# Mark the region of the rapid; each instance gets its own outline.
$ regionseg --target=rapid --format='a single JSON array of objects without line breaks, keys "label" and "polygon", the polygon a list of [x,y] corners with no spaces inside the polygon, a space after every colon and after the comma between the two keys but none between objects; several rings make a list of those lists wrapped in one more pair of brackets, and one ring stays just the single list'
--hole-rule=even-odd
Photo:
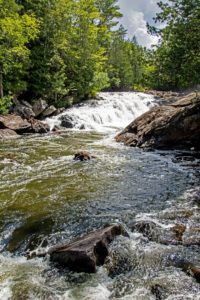
[{"label": "rapid", "polygon": [[[63,117],[68,116],[73,124],[73,129],[67,129],[60,134],[54,134],[29,136],[10,141],[0,142],[0,300],[13,299],[98,300],[119,299],[123,300],[180,299],[200,299],[200,285],[195,279],[169,262],[177,257],[200,263],[200,255],[199,244],[164,243],[173,239],[173,227],[181,223],[187,227],[184,237],[185,242],[200,233],[199,223],[200,219],[199,208],[193,201],[192,196],[200,181],[193,169],[174,162],[175,151],[146,152],[135,148],[129,148],[115,142],[114,136],[134,119],[157,104],[153,96],[141,93],[114,93],[101,93],[98,100],[91,100],[81,105],[76,105],[59,115],[46,120],[52,129],[60,124]],[[28,250],[54,245],[63,241],[69,241],[90,231],[111,223],[121,223],[126,229],[129,236],[119,236],[110,247],[110,256],[104,266],[99,268],[96,274],[80,274],[58,269],[49,262],[48,258],[35,258],[27,261],[26,254]],[[85,149],[97,158],[87,162],[73,161],[74,152]],[[139,230],[131,230],[136,222],[144,222],[151,227],[151,238]]]}]

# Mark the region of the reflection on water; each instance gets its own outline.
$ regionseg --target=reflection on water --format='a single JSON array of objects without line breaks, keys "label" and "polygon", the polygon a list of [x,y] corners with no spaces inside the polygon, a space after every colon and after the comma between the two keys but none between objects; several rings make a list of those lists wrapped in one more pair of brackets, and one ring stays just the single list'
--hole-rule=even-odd
[{"label": "reflection on water", "polygon": [[[186,192],[197,185],[197,180],[193,173],[171,160],[171,154],[162,156],[158,153],[143,152],[138,149],[131,149],[115,143],[112,135],[93,132],[79,131],[71,131],[61,135],[56,135],[41,137],[29,137],[0,144],[0,295],[0,299],[93,299],[97,300],[112,299],[200,299],[199,283],[176,267],[167,264],[167,257],[174,254],[198,261],[200,256],[198,246],[167,245],[155,240],[150,240],[141,233],[137,232],[130,232],[131,225],[136,220],[150,221],[159,225],[163,232],[167,231],[178,222],[197,228],[199,224],[199,211]],[[122,223],[129,231],[130,237],[120,237],[111,245],[111,255],[104,267],[99,268],[97,274],[93,275],[71,273],[66,270],[57,270],[49,263],[48,258],[43,259],[37,258],[27,261],[25,257],[26,250],[42,246],[52,245],[65,239],[70,240],[93,229],[98,228],[112,222]],[[90,152],[97,157],[89,162],[73,162],[73,156],[76,151],[82,149]]]}]

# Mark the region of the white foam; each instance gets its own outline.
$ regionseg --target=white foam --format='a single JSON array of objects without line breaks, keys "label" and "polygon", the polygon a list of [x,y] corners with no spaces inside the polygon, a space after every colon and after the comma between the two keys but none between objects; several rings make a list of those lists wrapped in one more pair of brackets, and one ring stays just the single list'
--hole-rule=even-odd
[{"label": "white foam", "polygon": [[111,132],[117,129],[121,129],[128,125],[132,121],[139,116],[145,112],[149,110],[149,108],[153,106],[154,98],[152,95],[142,94],[144,93],[126,92],[118,93],[100,93],[99,96],[104,100],[94,101],[87,101],[87,103],[79,107],[75,106],[67,110],[63,113],[55,117],[46,119],[46,124],[47,122],[52,130],[55,125],[59,126],[61,123],[60,117],[65,116],[69,116],[73,123],[75,129],[83,128],[86,130],[93,130],[99,132]]},{"label": "white foam", "polygon": [[4,281],[1,285],[0,283],[0,299],[4,300],[8,300],[11,299],[12,295],[11,286],[11,281],[9,280]]}]

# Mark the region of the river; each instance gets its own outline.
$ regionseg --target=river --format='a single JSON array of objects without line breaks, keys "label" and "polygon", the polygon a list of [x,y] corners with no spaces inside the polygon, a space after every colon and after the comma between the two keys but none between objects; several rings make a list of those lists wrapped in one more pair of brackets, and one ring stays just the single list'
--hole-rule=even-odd
[{"label": "river", "polygon": [[[134,222],[144,220],[156,224],[164,231],[168,232],[176,223],[199,226],[199,209],[189,200],[190,190],[198,186],[198,179],[192,170],[173,162],[174,152],[145,152],[139,149],[129,148],[115,142],[113,137],[132,120],[156,104],[151,95],[132,93],[101,93],[99,101],[91,101],[83,105],[72,108],[62,114],[70,116],[74,122],[74,129],[67,130],[61,134],[56,134],[41,136],[29,136],[15,140],[0,142],[0,300],[11,299],[99,300],[116,299],[129,300],[172,299],[200,299],[200,286],[192,277],[167,262],[169,256],[175,255],[199,261],[199,246],[165,245],[154,240],[150,240],[141,233],[129,230]],[[78,274],[63,270],[59,270],[49,262],[48,258],[35,258],[31,260],[26,260],[26,252],[35,248],[50,246],[65,240],[69,241],[78,236],[110,223],[121,223],[129,233],[129,237],[121,236],[112,244],[110,250],[111,256],[104,266],[99,268],[96,274]],[[77,162],[73,160],[74,153],[80,150],[86,150],[96,157],[88,162]],[[47,120],[51,127],[59,124],[61,115]],[[161,288],[161,299],[152,292],[154,286]]]}]

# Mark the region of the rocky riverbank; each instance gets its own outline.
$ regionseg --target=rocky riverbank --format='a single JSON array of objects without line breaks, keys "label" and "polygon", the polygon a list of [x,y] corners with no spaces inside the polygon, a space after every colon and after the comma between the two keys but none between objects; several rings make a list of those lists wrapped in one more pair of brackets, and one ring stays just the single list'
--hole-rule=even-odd
[{"label": "rocky riverbank", "polygon": [[46,133],[50,131],[50,127],[46,124],[41,121],[46,118],[60,113],[65,109],[57,109],[53,106],[49,106],[46,101],[42,100],[37,101],[32,105],[25,101],[21,101],[15,100],[12,109],[8,115],[0,115],[0,139],[9,139],[16,138],[20,135],[37,133],[42,134]]},{"label": "rocky riverbank", "polygon": [[116,137],[116,141],[121,142],[128,146],[152,149],[193,149],[200,150],[200,96],[196,93],[192,93],[181,98],[175,102],[171,98],[172,103],[167,105],[159,106],[153,108],[135,120],[130,124],[120,133]]}]

